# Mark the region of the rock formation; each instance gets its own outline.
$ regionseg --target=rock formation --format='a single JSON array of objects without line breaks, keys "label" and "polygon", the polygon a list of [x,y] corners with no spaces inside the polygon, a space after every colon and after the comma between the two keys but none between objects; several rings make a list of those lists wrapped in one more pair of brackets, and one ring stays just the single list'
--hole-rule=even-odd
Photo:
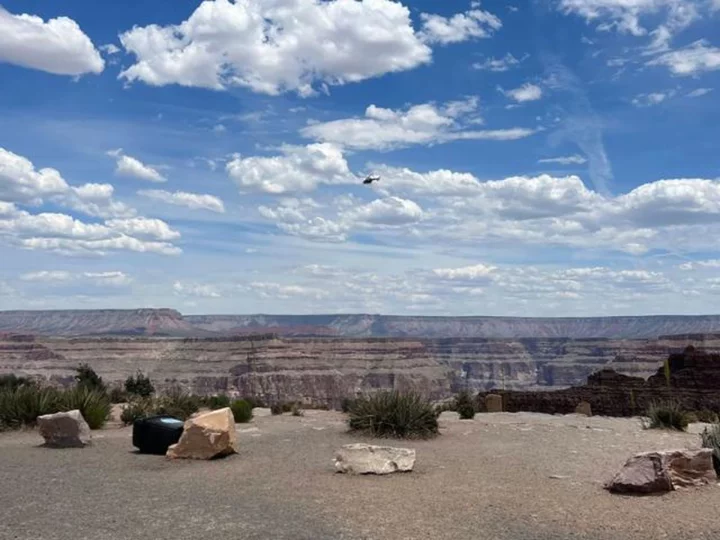
[{"label": "rock formation", "polygon": [[74,410],[39,416],[37,420],[38,429],[40,434],[45,440],[45,446],[52,448],[81,448],[91,444],[91,433],[88,425],[79,410]]},{"label": "rock formation", "polygon": [[169,447],[166,456],[171,459],[189,459],[208,460],[237,453],[238,444],[234,420],[230,408],[225,408],[196,416],[186,421],[180,440],[175,444]]},{"label": "rock formation", "polygon": [[336,470],[343,473],[358,474],[374,474],[381,475],[399,472],[407,472],[413,469],[416,458],[416,451],[411,449],[399,448],[384,446],[378,446],[358,443],[343,446],[336,454],[334,462]]}]

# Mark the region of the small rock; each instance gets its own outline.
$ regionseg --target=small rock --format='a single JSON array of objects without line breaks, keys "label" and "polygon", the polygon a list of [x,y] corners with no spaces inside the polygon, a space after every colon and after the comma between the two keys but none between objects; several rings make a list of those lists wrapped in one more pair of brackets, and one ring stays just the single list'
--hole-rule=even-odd
[{"label": "small rock", "polygon": [[181,438],[177,443],[169,447],[166,456],[172,459],[182,458],[207,460],[236,453],[238,444],[234,420],[230,407],[221,409],[204,414],[186,421]]},{"label": "small rock", "polygon": [[575,410],[575,413],[587,416],[592,416],[591,404],[586,401],[581,401],[577,406]]},{"label": "small rock", "polygon": [[334,464],[338,472],[354,474],[376,474],[381,475],[399,472],[404,472],[413,470],[416,457],[416,450],[409,449],[370,445],[360,443],[343,446],[336,454]]},{"label": "small rock", "polygon": [[488,394],[485,398],[485,404],[487,412],[490,413],[503,412],[503,401],[501,395],[493,394]]},{"label": "small rock", "polygon": [[549,478],[552,479],[557,479],[559,480],[564,479],[568,479],[572,477],[565,475],[550,475]]},{"label": "small rock", "polygon": [[37,420],[40,435],[45,439],[45,446],[53,448],[80,448],[85,446],[91,444],[91,435],[89,427],[79,410],[73,410],[71,411],[39,416]]}]

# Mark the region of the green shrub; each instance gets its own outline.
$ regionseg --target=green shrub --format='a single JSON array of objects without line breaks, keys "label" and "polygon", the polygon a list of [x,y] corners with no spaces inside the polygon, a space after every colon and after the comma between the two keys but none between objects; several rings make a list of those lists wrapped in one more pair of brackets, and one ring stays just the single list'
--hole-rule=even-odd
[{"label": "green shrub", "polygon": [[271,414],[274,415],[280,415],[284,413],[285,412],[283,403],[276,403],[272,405],[271,406]]},{"label": "green shrub", "polygon": [[0,430],[17,429],[24,427],[34,426],[38,416],[55,413],[63,410],[62,399],[62,393],[54,388],[43,388],[33,385],[28,386],[20,386],[14,389],[0,389]]},{"label": "green shrub", "polygon": [[252,396],[246,397],[248,396],[241,398],[245,401],[254,409],[254,408],[265,407],[265,405],[261,398],[260,398]]},{"label": "green shrub", "polygon": [[703,409],[695,413],[698,422],[714,424],[718,423],[720,420],[716,413],[707,409]]},{"label": "green shrub", "polygon": [[291,410],[292,416],[299,417],[305,416],[304,415],[303,409],[300,403],[295,403],[291,405]]},{"label": "green shrub", "polygon": [[711,448],[713,451],[713,462],[716,473],[720,476],[720,424],[716,424],[709,428],[706,428],[701,435],[702,446],[705,448]]},{"label": "green shrub", "polygon": [[252,418],[253,414],[251,405],[247,401],[243,400],[236,400],[231,403],[230,407],[232,411],[234,419],[236,423],[245,423],[249,422]]},{"label": "green shrub", "polygon": [[111,403],[115,404],[120,403],[124,403],[128,401],[128,396],[123,388],[119,386],[113,386],[108,393]]},{"label": "green shrub", "polygon": [[454,410],[459,413],[461,419],[473,419],[475,415],[475,405],[472,396],[467,390],[462,390],[456,397],[454,401]]},{"label": "green shrub", "polygon": [[378,437],[411,438],[430,438],[438,435],[438,425],[436,412],[432,404],[415,392],[405,393],[394,391],[379,393],[371,396],[357,399],[349,412],[348,423],[351,431],[366,433]]},{"label": "green shrub", "polygon": [[210,396],[206,401],[208,407],[212,410],[216,410],[232,406],[231,405],[231,401],[229,397],[225,395],[217,395],[215,396]]},{"label": "green shrub", "polygon": [[87,386],[77,386],[64,392],[61,399],[62,406],[62,410],[79,410],[90,428],[94,430],[102,428],[110,417],[111,409],[111,404],[109,396],[104,392],[92,389]]},{"label": "green shrub", "polygon": [[156,399],[154,414],[160,414],[169,415],[186,421],[190,416],[198,411],[200,407],[200,399],[186,392],[182,387],[175,385],[167,389],[164,395]]},{"label": "green shrub", "polygon": [[674,401],[666,402],[652,402],[646,410],[646,419],[643,420],[643,425],[645,429],[672,429],[680,431],[685,431],[689,423],[688,413],[684,411],[679,403]]},{"label": "green shrub", "polygon": [[341,402],[341,411],[344,413],[349,413],[349,412],[353,406],[356,400],[351,398],[344,398]]},{"label": "green shrub", "polygon": [[78,386],[83,386],[93,390],[106,391],[106,387],[101,377],[87,364],[80,364],[76,370],[77,373],[75,379]]},{"label": "green shrub", "polygon": [[9,390],[14,390],[22,386],[34,386],[35,384],[33,380],[27,377],[19,377],[14,374],[9,374],[5,375],[0,375],[0,390],[6,389]]},{"label": "green shrub", "polygon": [[131,425],[135,420],[154,415],[157,406],[152,398],[133,399],[122,411],[120,419],[124,425]]},{"label": "green shrub", "polygon": [[134,395],[142,397],[149,397],[156,391],[150,379],[138,370],[135,376],[129,376],[124,383],[125,391],[130,395]]}]

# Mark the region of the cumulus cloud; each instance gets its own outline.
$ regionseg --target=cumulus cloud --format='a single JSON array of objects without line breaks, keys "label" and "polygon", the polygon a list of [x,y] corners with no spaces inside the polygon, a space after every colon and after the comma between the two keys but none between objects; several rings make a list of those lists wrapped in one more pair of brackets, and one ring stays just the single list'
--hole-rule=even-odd
[{"label": "cumulus cloud", "polygon": [[541,99],[543,94],[542,90],[539,86],[529,83],[527,83],[517,88],[509,90],[499,89],[505,95],[518,103],[534,101]]},{"label": "cumulus cloud", "polygon": [[432,44],[434,43],[447,44],[461,42],[473,38],[487,38],[502,27],[502,22],[498,17],[486,11],[478,9],[480,2],[476,2],[474,8],[466,12],[456,14],[450,17],[444,17],[440,15],[421,13],[422,27],[420,34],[421,41]]},{"label": "cumulus cloud", "polygon": [[177,280],[173,285],[173,293],[179,296],[207,298],[220,298],[221,294],[215,285],[183,283]]},{"label": "cumulus cloud", "polygon": [[577,154],[569,156],[563,156],[551,158],[546,158],[538,160],[538,163],[546,163],[564,165],[582,165],[586,163],[587,159],[583,156]]},{"label": "cumulus cloud", "polygon": [[20,279],[24,281],[47,282],[57,282],[68,281],[72,279],[73,273],[66,271],[38,271],[21,274]]},{"label": "cumulus cloud", "polygon": [[280,155],[269,157],[236,157],[226,164],[226,172],[242,191],[253,191],[274,194],[284,194],[294,192],[311,191],[321,184],[338,184],[356,182],[355,178],[351,173],[342,151],[338,146],[328,143],[318,143],[305,146],[282,146]]},{"label": "cumulus cloud", "polygon": [[119,176],[131,177],[151,182],[158,183],[166,182],[167,180],[157,169],[143,163],[139,160],[133,157],[125,155],[121,149],[107,151],[107,155],[116,158],[116,167],[115,174]]},{"label": "cumulus cloud", "polygon": [[104,70],[104,61],[88,36],[83,32],[75,21],[67,17],[60,17],[46,21],[40,17],[27,14],[12,14],[0,5],[0,62],[5,62],[58,75],[78,76],[89,73],[99,74]]},{"label": "cumulus cloud", "polygon": [[492,130],[475,130],[469,126],[482,122],[478,110],[478,98],[470,97],[463,100],[450,102],[440,105],[429,103],[412,106],[403,110],[388,109],[372,105],[368,106],[363,117],[348,118],[309,125],[301,130],[301,134],[305,137],[331,143],[353,149],[365,150],[369,149],[386,150],[420,144],[433,144],[449,142],[455,140],[514,140],[532,135],[536,130],[525,128],[516,128]]},{"label": "cumulus cloud", "polygon": [[654,92],[656,93],[641,94],[637,95],[632,101],[633,105],[637,107],[649,107],[653,106],[658,105],[673,95],[673,92],[664,93],[660,92]]},{"label": "cumulus cloud", "polygon": [[708,94],[714,90],[711,88],[699,88],[692,91],[687,94],[687,97],[694,98],[701,97]]},{"label": "cumulus cloud", "polygon": [[312,297],[319,299],[327,297],[329,294],[326,289],[307,287],[298,285],[288,285],[272,282],[252,282],[243,289],[254,292],[265,298],[274,297],[284,299],[295,297]]},{"label": "cumulus cloud", "polygon": [[402,226],[417,222],[423,218],[423,211],[421,207],[413,201],[396,197],[388,197],[381,199],[377,199],[367,204],[348,211],[342,214],[343,221],[350,223],[366,224],[388,226]]},{"label": "cumulus cloud", "polygon": [[224,213],[225,209],[223,201],[217,197],[207,194],[201,194],[182,192],[183,191],[170,192],[162,190],[140,190],[137,194],[155,200],[178,206],[183,206],[192,209],[198,209],[207,210],[219,213]]},{"label": "cumulus cloud", "polygon": [[518,66],[527,56],[520,59],[515,58],[511,53],[507,53],[504,57],[497,59],[493,57],[481,62],[477,62],[472,64],[473,69],[485,71],[498,72],[505,72]]},{"label": "cumulus cloud", "polygon": [[674,76],[693,76],[705,72],[715,71],[720,69],[720,48],[709,45],[706,40],[699,40],[686,47],[665,53],[652,60],[648,61],[648,65],[658,66],[659,65],[666,66]]},{"label": "cumulus cloud", "polygon": [[478,265],[456,268],[443,268],[433,270],[433,273],[440,278],[451,280],[461,280],[465,281],[484,280],[491,279],[497,267],[483,264],[478,264]]},{"label": "cumulus cloud", "polygon": [[139,81],[155,86],[175,84],[221,90],[233,87],[244,87],[256,92],[273,95],[291,91],[305,97],[316,93],[319,87],[352,83],[389,73],[408,70],[430,62],[433,53],[428,43],[449,43],[477,37],[499,26],[499,21],[482,11],[472,10],[459,16],[447,18],[420,14],[424,24],[420,33],[413,28],[409,9],[400,3],[389,0],[370,0],[362,2],[335,0],[320,2],[316,0],[252,0],[233,2],[226,0],[204,0],[187,20],[175,25],[161,26],[156,24],[136,27],[120,35],[121,43],[127,52],[135,56],[135,63],[121,73],[120,77],[128,82]]},{"label": "cumulus cloud", "polygon": [[172,229],[163,220],[141,217],[125,219],[114,219],[106,221],[105,224],[111,229],[132,236],[148,237],[166,241],[180,238],[180,233]]},{"label": "cumulus cloud", "polygon": [[21,281],[34,282],[39,282],[58,285],[63,284],[72,284],[79,283],[100,286],[120,287],[129,285],[132,281],[132,278],[123,272],[119,271],[95,272],[44,271],[24,273],[20,277]]}]

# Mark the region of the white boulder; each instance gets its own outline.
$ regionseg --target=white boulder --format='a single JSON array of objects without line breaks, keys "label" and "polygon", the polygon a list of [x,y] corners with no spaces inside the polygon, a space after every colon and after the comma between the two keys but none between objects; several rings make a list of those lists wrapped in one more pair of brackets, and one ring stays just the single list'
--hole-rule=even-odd
[{"label": "white boulder", "polygon": [[37,419],[37,423],[40,435],[45,439],[45,446],[53,448],[81,448],[87,445],[91,444],[91,435],[90,428],[79,410],[74,410],[39,416]]},{"label": "white boulder", "polygon": [[167,449],[166,457],[173,459],[189,459],[208,460],[236,453],[238,446],[234,418],[229,407],[196,416],[186,421],[183,432],[179,441]]},{"label": "white boulder", "polygon": [[336,470],[341,473],[358,474],[376,474],[381,475],[399,472],[407,472],[413,469],[416,457],[416,451],[411,449],[369,445],[360,443],[343,446],[336,454],[334,462]]}]

